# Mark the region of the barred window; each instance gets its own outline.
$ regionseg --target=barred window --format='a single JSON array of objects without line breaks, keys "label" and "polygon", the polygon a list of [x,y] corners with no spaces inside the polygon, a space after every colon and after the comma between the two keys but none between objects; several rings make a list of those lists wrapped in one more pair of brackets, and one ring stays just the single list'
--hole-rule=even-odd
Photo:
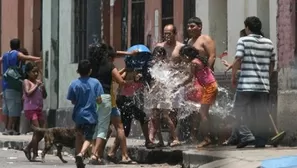
[{"label": "barred window", "polygon": [[196,7],[196,3],[195,5],[196,1],[194,0],[184,0],[183,2],[184,16],[184,20],[183,25],[184,23],[184,28],[183,33],[185,41],[188,38],[187,27],[188,20],[193,17],[196,16],[196,9],[195,11]]},{"label": "barred window", "polygon": [[162,0],[162,29],[166,26],[164,25],[173,24],[174,24],[174,13],[173,15],[174,8],[174,4],[173,0]]},{"label": "barred window", "polygon": [[132,15],[131,28],[131,46],[136,44],[143,43],[144,43],[144,29],[145,11],[145,0],[132,0],[132,12],[131,17]]},{"label": "barred window", "polygon": [[77,63],[81,60],[87,58],[87,2],[89,1],[85,0],[74,0],[74,51],[72,61],[73,63]]}]

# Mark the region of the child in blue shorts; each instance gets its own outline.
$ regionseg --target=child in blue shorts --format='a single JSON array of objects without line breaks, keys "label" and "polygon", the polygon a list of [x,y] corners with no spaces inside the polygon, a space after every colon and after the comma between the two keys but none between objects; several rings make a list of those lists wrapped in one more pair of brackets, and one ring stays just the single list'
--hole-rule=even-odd
[{"label": "child in blue shorts", "polygon": [[67,99],[71,101],[74,106],[72,118],[76,125],[77,130],[76,139],[76,164],[78,168],[83,168],[86,166],[83,162],[83,157],[86,152],[92,141],[96,126],[98,118],[97,111],[97,102],[99,105],[102,101],[101,96],[103,93],[103,89],[101,83],[97,79],[89,77],[92,71],[90,62],[87,60],[83,60],[79,62],[77,72],[81,77],[73,81],[70,85],[68,92]]}]

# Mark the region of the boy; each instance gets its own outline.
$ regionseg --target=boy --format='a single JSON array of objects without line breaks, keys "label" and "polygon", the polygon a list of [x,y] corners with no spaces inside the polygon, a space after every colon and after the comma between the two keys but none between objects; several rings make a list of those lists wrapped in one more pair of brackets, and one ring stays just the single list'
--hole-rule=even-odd
[{"label": "boy", "polygon": [[68,93],[67,99],[71,101],[74,106],[72,118],[76,125],[77,130],[76,141],[76,158],[75,156],[77,168],[84,168],[85,166],[83,162],[83,157],[91,143],[97,122],[98,119],[96,103],[100,104],[102,102],[101,95],[103,93],[103,89],[101,83],[97,79],[89,77],[92,71],[91,67],[91,63],[87,60],[83,60],[79,62],[77,71],[80,75],[80,77],[72,82],[69,88]]}]

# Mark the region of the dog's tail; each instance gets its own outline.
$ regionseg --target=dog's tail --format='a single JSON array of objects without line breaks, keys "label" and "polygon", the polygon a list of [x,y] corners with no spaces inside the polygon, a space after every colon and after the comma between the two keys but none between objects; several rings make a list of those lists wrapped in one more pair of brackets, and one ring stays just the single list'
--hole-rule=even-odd
[{"label": "dog's tail", "polygon": [[33,124],[31,127],[34,132],[38,132],[42,133],[46,132],[47,129],[34,126]]}]

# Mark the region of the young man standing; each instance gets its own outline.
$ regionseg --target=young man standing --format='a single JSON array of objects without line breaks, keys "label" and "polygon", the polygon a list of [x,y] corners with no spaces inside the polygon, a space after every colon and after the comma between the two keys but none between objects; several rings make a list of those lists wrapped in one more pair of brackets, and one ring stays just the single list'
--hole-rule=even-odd
[{"label": "young man standing", "polygon": [[[232,68],[232,77],[231,81],[234,88],[237,86],[237,90],[234,104],[234,108],[237,120],[236,126],[238,130],[240,141],[236,148],[243,148],[251,143],[255,142],[255,147],[264,147],[268,139],[268,132],[267,125],[270,124],[267,111],[269,91],[270,91],[270,77],[274,69],[275,61],[276,59],[273,44],[271,40],[266,38],[261,35],[262,24],[259,18],[253,16],[248,18],[244,21],[246,36],[242,37],[238,40],[235,58]],[[253,114],[251,120],[245,115],[248,114],[247,110],[250,105]],[[253,120],[254,129],[252,134],[247,122]],[[241,71],[238,82],[236,80],[236,74],[239,69]]]}]

